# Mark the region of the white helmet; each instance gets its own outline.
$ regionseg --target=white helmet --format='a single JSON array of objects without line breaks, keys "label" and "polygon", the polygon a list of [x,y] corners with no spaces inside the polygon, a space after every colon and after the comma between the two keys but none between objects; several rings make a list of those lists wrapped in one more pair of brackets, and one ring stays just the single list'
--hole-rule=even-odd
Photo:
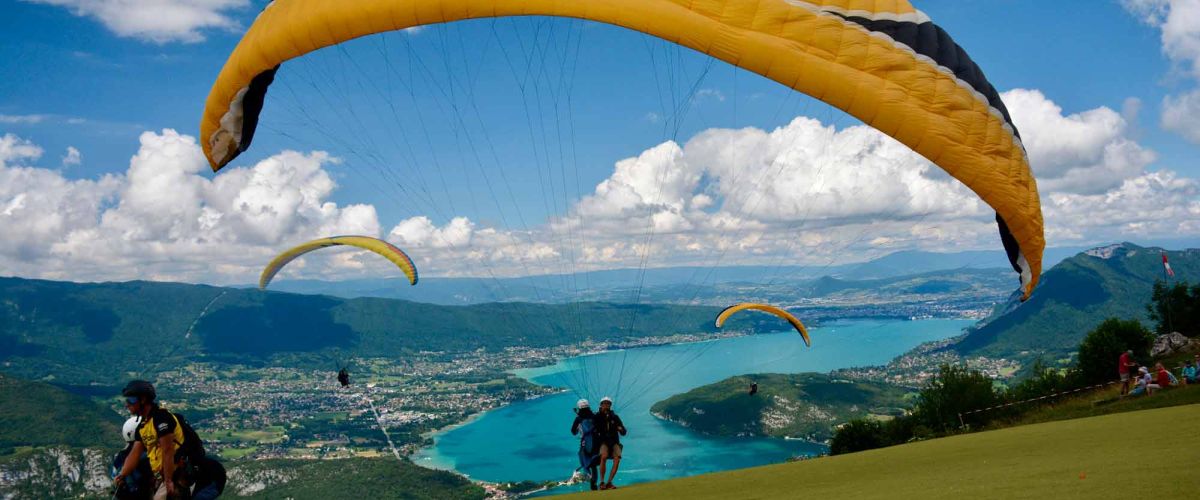
[{"label": "white helmet", "polygon": [[135,416],[127,419],[123,425],[122,431],[122,435],[127,444],[136,440],[136,432],[137,428],[140,423],[140,417]]},{"label": "white helmet", "polygon": [[577,401],[576,408],[579,409],[587,408],[590,406],[588,400],[586,399],[580,399]]},{"label": "white helmet", "polygon": [[604,396],[601,400],[601,404],[607,402],[611,404],[613,402],[612,398],[608,396]]}]

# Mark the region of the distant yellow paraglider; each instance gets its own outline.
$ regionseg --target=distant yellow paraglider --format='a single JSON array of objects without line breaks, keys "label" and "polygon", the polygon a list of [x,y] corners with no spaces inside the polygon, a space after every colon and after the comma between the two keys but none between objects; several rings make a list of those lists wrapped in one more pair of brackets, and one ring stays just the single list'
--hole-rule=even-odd
[{"label": "distant yellow paraglider", "polygon": [[811,345],[811,341],[806,328],[795,316],[783,309],[766,304],[750,303],[739,303],[722,310],[717,316],[715,324],[717,328],[721,328],[726,320],[731,316],[736,313],[743,310],[756,310],[769,313],[784,319],[790,323],[793,327],[802,337],[807,347]]},{"label": "distant yellow paraglider", "polygon": [[259,289],[265,289],[275,275],[285,266],[293,260],[305,254],[318,249],[334,246],[352,246],[368,250],[386,258],[402,270],[412,285],[416,284],[418,280],[416,268],[409,256],[398,248],[380,239],[364,236],[336,236],[310,241],[292,248],[276,256],[261,273],[259,284]]}]

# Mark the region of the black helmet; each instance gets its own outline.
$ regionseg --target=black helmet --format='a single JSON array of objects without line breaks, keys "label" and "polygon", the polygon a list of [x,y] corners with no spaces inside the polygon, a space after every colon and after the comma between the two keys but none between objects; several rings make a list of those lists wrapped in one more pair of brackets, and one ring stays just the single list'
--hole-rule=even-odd
[{"label": "black helmet", "polygon": [[128,383],[122,391],[122,396],[129,397],[139,397],[146,401],[154,401],[156,398],[156,392],[154,387],[150,382],[143,380],[133,380]]}]

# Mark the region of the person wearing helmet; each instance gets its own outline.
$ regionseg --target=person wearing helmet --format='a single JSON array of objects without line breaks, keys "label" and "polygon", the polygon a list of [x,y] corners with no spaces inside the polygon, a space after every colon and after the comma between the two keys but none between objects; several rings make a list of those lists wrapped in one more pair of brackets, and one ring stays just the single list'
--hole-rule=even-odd
[{"label": "person wearing helmet", "polygon": [[[622,456],[622,447],[619,437],[627,434],[627,430],[619,417],[612,409],[612,398],[605,396],[600,402],[600,411],[593,417],[596,439],[599,444],[599,475],[602,482],[599,489],[603,490],[616,488],[612,482],[617,472]],[[606,482],[604,479],[606,467],[606,461],[611,459],[613,463],[611,471]]]},{"label": "person wearing helmet", "polygon": [[[152,498],[154,491],[154,477],[145,453],[138,455],[137,465],[134,469],[114,491],[113,497],[122,500],[146,500]],[[114,478],[120,473],[137,440],[137,428],[140,423],[140,417],[134,416],[126,420],[122,429],[122,437],[126,443],[126,447],[114,456],[111,473]]]},{"label": "person wearing helmet", "polygon": [[597,479],[597,468],[600,463],[595,444],[593,413],[587,400],[581,399],[576,402],[575,412],[576,416],[571,427],[571,434],[580,436],[580,445],[578,456],[580,465],[575,472],[586,471],[590,485],[591,490],[598,490]]},{"label": "person wearing helmet", "polygon": [[194,431],[185,433],[185,427],[175,415],[159,406],[156,400],[156,392],[152,383],[142,380],[133,380],[122,391],[126,408],[132,414],[141,420],[136,429],[136,438],[121,470],[114,479],[114,485],[120,487],[137,467],[139,457],[145,453],[154,476],[155,484],[154,499],[183,498],[188,494],[185,474],[186,466],[180,467],[187,457],[187,450],[197,447],[198,442],[189,443],[186,434],[190,434],[196,440]]}]

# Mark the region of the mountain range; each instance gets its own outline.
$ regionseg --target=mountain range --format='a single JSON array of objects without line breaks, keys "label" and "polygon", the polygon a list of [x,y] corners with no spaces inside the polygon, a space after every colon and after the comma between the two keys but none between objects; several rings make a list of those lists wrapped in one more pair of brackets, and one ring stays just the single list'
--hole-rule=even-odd
[{"label": "mountain range", "polygon": [[[753,266],[675,267],[605,270],[566,274],[555,274],[510,278],[468,278],[422,277],[419,287],[412,287],[402,278],[355,279],[338,281],[276,279],[270,286],[273,290],[307,294],[320,294],[346,298],[369,297],[391,298],[449,305],[501,302],[559,303],[581,301],[634,302],[640,298],[641,302],[698,303],[721,305],[729,290],[753,288],[767,290],[776,286],[795,288],[822,278],[850,281],[889,279],[935,272],[990,269],[1011,270],[1003,251],[941,253],[920,251],[900,251],[867,262],[830,266]],[[1046,251],[1046,268],[1077,252],[1084,248],[1053,248]],[[1016,275],[1009,275],[1010,286],[1015,288]]]},{"label": "mountain range", "polygon": [[[303,354],[337,352],[341,357],[402,357],[418,351],[466,351],[512,347],[546,347],[590,341],[604,343],[682,333],[713,333],[717,307],[656,304],[575,303],[571,304],[494,303],[449,306],[379,298],[352,299],[160,282],[78,283],[0,277],[0,371],[24,378],[74,385],[115,383],[133,374],[153,372],[179,359],[227,361],[251,365],[304,363]],[[726,330],[778,331],[778,322],[765,315],[748,315],[732,319]]]},{"label": "mountain range", "polygon": [[[380,298],[346,298],[160,282],[75,283],[0,277],[0,370],[23,378],[50,379],[63,384],[109,383],[146,370],[172,359],[201,358],[256,364],[284,355],[338,350],[348,356],[399,356],[418,351],[456,351],[517,346],[544,347],[584,341],[617,342],[634,337],[715,331],[711,323],[719,307],[704,305],[672,305],[667,303],[631,305],[610,302],[556,303],[487,303],[451,306]],[[1034,296],[1027,303],[1003,302],[992,316],[950,347],[962,355],[1055,360],[1069,356],[1089,329],[1109,315],[1144,319],[1151,286],[1162,274],[1160,250],[1127,243],[1080,252],[1048,270]],[[1011,270],[970,267],[982,256],[969,253],[938,257],[912,252],[892,255],[867,264],[882,275],[903,267],[920,268],[938,263],[955,268],[908,276],[852,280],[827,275],[763,290],[762,285],[725,281],[727,288],[712,291],[714,303],[725,305],[756,293],[783,302],[808,298],[819,302],[876,303],[904,300],[929,304],[962,296],[981,304],[1001,302],[1012,281]],[[1179,279],[1199,279],[1200,250],[1169,252]],[[767,317],[752,315],[735,319],[727,328],[763,331],[778,329]],[[655,273],[649,283],[667,284],[696,269],[673,269]],[[712,272],[721,281],[766,271],[718,268]],[[614,287],[624,274],[614,271],[592,276]]]}]

